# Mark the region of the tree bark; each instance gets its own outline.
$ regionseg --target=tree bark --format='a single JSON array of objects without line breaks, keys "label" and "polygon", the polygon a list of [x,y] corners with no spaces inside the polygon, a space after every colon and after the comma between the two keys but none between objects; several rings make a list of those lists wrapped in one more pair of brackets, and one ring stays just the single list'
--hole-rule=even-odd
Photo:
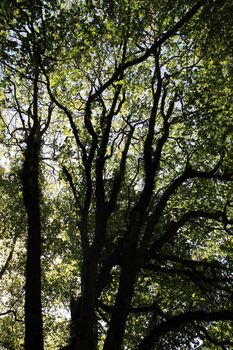
[{"label": "tree bark", "polygon": [[110,323],[105,342],[103,350],[122,350],[122,345],[126,324],[127,319],[133,294],[136,277],[136,269],[134,265],[129,262],[128,264],[124,264],[122,268],[119,285],[118,291],[113,311]]},{"label": "tree bark", "polygon": [[27,244],[26,273],[25,296],[25,350],[43,350],[42,314],[41,295],[41,264],[40,260],[41,256],[41,229],[40,206],[39,172],[39,156],[41,143],[40,139],[39,126],[34,125],[27,140],[27,149],[25,154],[25,158],[23,166],[23,195],[28,221]]},{"label": "tree bark", "polygon": [[68,346],[63,349],[72,350],[96,350],[97,348],[98,337],[97,332],[96,302],[97,260],[89,253],[85,254],[84,260],[82,266],[82,276],[81,287],[82,291],[80,296],[76,299],[71,298],[71,314],[70,337],[70,341]]}]

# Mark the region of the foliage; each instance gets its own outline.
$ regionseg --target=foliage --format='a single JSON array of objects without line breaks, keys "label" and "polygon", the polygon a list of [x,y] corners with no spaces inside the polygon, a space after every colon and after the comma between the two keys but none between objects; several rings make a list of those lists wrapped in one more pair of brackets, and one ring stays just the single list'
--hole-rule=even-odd
[{"label": "foliage", "polygon": [[125,349],[230,349],[232,328],[232,233],[233,216],[232,193],[233,170],[232,109],[232,55],[231,2],[214,0],[194,2],[106,0],[78,1],[13,1],[1,2],[0,56],[1,112],[0,136],[3,159],[1,166],[1,274],[3,300],[0,315],[2,337],[0,345],[3,349],[19,349],[23,341],[24,323],[23,299],[26,233],[30,218],[26,216],[22,193],[22,172],[32,130],[38,122],[41,148],[39,155],[40,179],[40,201],[42,229],[42,295],[45,348],[53,350],[70,343],[66,349],[94,350]]}]

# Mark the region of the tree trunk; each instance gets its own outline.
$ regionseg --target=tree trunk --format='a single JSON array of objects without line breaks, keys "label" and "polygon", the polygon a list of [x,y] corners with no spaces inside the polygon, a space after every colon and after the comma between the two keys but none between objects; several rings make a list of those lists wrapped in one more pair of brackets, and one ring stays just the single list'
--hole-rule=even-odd
[{"label": "tree trunk", "polygon": [[130,263],[124,265],[122,268],[118,291],[112,315],[103,350],[122,350],[122,345],[126,324],[127,319],[132,298],[133,294],[136,277],[136,269],[134,265]]},{"label": "tree trunk", "polygon": [[97,323],[95,311],[96,301],[96,285],[97,267],[97,263],[95,260],[87,259],[91,261],[83,264],[82,281],[82,300],[81,307],[80,318],[77,323],[77,341],[75,349],[80,350],[97,350]]},{"label": "tree trunk", "polygon": [[30,132],[28,139],[23,168],[23,197],[28,219],[27,249],[26,268],[25,302],[25,350],[43,350],[42,316],[41,295],[41,264],[40,260],[41,254],[41,233],[40,204],[39,173],[40,134],[40,133],[34,125]]}]

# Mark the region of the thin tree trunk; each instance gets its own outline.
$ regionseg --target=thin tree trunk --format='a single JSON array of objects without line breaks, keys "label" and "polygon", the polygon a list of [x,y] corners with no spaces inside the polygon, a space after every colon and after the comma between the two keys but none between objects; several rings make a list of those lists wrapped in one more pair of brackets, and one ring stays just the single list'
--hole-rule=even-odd
[{"label": "thin tree trunk", "polygon": [[28,219],[27,251],[26,270],[25,301],[25,350],[43,350],[42,316],[41,297],[41,265],[40,261],[41,255],[41,233],[40,204],[39,173],[40,134],[34,123],[33,129],[31,129],[27,144],[27,149],[25,154],[25,158],[23,166],[23,197]]}]

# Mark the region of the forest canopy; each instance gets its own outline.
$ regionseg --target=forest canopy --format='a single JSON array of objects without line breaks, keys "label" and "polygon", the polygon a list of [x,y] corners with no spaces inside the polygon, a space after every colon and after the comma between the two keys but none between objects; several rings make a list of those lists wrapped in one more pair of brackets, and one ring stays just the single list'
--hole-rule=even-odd
[{"label": "forest canopy", "polygon": [[1,0],[0,5],[0,242],[0,350],[126,350],[231,349],[233,328],[233,133],[232,107],[233,63],[233,5],[231,1],[211,0],[190,1],[110,0]]}]

